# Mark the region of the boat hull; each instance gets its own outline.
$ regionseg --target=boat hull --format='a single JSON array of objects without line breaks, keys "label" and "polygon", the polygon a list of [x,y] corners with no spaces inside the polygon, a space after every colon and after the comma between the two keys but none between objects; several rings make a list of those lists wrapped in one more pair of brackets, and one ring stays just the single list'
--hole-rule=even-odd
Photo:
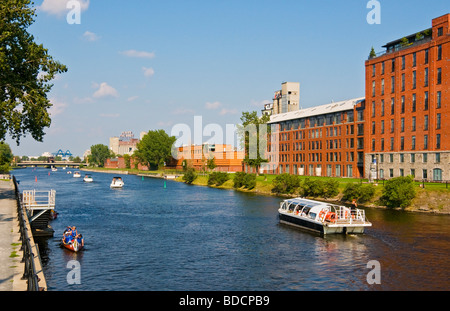
[{"label": "boat hull", "polygon": [[331,223],[320,223],[312,220],[308,220],[298,216],[279,213],[279,219],[281,223],[289,225],[306,230],[314,232],[325,235],[330,234],[360,234],[364,233],[364,228],[369,225],[358,224],[354,224],[338,225]]},{"label": "boat hull", "polygon": [[63,242],[61,243],[63,247],[74,252],[77,252],[83,249],[83,245],[75,241],[72,243],[68,244]]}]

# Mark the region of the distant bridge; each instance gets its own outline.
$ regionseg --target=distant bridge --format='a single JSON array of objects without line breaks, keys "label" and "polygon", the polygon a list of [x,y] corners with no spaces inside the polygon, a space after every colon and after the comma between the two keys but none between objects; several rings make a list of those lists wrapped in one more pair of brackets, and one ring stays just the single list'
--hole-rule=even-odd
[{"label": "distant bridge", "polygon": [[61,167],[65,166],[72,167],[78,167],[81,165],[86,165],[86,163],[78,163],[70,161],[56,161],[52,162],[36,161],[22,161],[22,162],[15,164],[18,166],[52,166]]}]

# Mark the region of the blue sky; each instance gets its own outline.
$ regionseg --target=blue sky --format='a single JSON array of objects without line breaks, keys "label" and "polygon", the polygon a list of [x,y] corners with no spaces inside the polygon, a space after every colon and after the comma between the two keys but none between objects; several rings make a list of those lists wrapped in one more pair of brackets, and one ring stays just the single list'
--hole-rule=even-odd
[{"label": "blue sky", "polygon": [[52,109],[52,123],[42,143],[36,142],[29,137],[22,139],[20,146],[7,139],[15,155],[39,155],[46,151],[69,150],[75,155],[81,155],[92,145],[100,143],[108,145],[110,136],[119,136],[122,131],[133,131],[138,138],[140,131],[163,129],[170,133],[175,124],[183,123],[193,125],[194,116],[202,116],[203,126],[216,122],[225,129],[226,124],[238,124],[242,111],[260,111],[264,102],[269,101],[284,81],[300,82],[300,106],[304,108],[336,101],[364,96],[364,63],[372,46],[379,52],[385,43],[430,27],[432,19],[450,12],[450,2],[446,0],[423,1],[409,0],[381,0],[381,24],[368,25],[366,18],[370,10],[366,7],[368,0],[324,1],[210,0],[185,1],[115,0],[81,0],[81,24],[67,24],[65,0],[35,0],[37,20],[29,29],[38,43],[43,43],[53,57],[68,67],[68,72],[57,77],[49,97],[54,105]]}]

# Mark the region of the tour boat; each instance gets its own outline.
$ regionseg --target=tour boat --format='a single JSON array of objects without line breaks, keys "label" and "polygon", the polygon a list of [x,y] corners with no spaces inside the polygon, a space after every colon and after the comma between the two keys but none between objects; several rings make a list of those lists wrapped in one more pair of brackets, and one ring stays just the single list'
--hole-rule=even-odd
[{"label": "tour boat", "polygon": [[73,175],[73,177],[78,178],[82,177],[81,176],[80,172],[74,172]]},{"label": "tour boat", "polygon": [[83,182],[93,182],[93,179],[91,175],[90,174],[86,174],[83,180],[85,181]]},{"label": "tour boat", "polygon": [[77,252],[83,249],[84,247],[84,239],[81,234],[77,234],[73,235],[71,229],[68,230],[66,229],[61,240],[61,245],[65,248],[75,252]]},{"label": "tour boat", "polygon": [[340,206],[328,203],[300,198],[294,198],[281,201],[279,211],[279,222],[323,234],[331,234],[342,233],[346,234],[359,233],[364,233],[364,228],[373,226],[366,218],[364,209],[350,208],[344,206]]},{"label": "tour boat", "polygon": [[124,183],[121,177],[114,177],[110,185],[111,188],[122,188],[124,185]]}]

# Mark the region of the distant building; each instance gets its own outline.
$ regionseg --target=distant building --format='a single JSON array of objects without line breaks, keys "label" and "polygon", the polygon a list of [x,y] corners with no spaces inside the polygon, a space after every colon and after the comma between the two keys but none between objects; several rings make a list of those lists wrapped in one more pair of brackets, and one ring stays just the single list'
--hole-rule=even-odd
[{"label": "distant building", "polygon": [[[137,148],[137,144],[138,144],[140,140],[135,138],[133,132],[130,131],[126,131],[121,133],[120,137],[110,137],[109,142],[109,147],[112,152],[117,155],[126,155],[124,154],[132,155]],[[141,135],[142,137],[142,132]]]},{"label": "distant building", "polygon": [[244,158],[244,151],[237,151],[232,145],[218,144],[205,144],[199,145],[191,145],[179,147],[175,167],[180,170],[186,165],[197,170],[207,170],[207,163],[208,159],[214,158],[216,167],[213,171],[232,172],[241,172],[243,169],[242,161]]},{"label": "distant building", "polygon": [[300,83],[296,82],[283,82],[281,90],[276,91],[273,98],[273,103],[266,104],[262,111],[263,115],[272,115],[281,113],[285,113],[299,110],[300,90]]}]

